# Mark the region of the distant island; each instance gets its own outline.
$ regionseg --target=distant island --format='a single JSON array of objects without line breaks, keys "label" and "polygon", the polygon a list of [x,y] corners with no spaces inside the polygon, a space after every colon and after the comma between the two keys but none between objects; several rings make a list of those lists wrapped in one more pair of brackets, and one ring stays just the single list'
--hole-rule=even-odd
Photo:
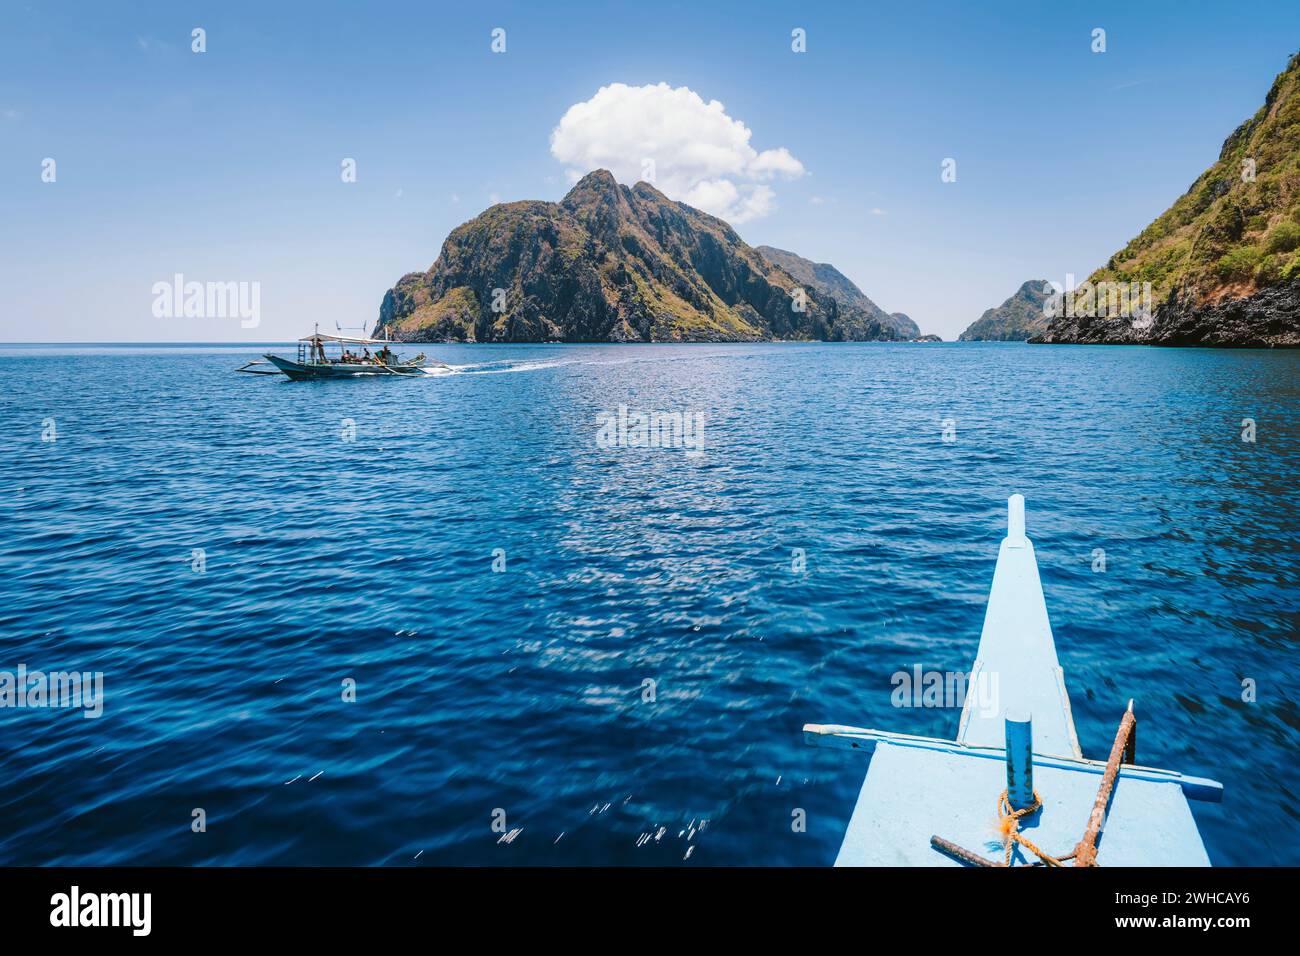
[{"label": "distant island", "polygon": [[1019,290],[997,307],[988,309],[959,336],[958,341],[1025,341],[1044,332],[1049,324],[1044,306],[1053,289],[1047,280],[1029,280],[1021,285]]},{"label": "distant island", "polygon": [[531,342],[739,342],[772,340],[905,341],[920,339],[920,330],[905,314],[884,312],[836,268],[773,247],[749,247],[725,221],[665,196],[647,182],[621,186],[607,170],[596,170],[583,177],[560,202],[526,201],[497,204],[452,231],[430,270],[405,274],[383,297],[375,333],[401,341]]},{"label": "distant island", "polygon": [[[1127,343],[1178,346],[1300,346],[1300,54],[1296,54],[1272,85],[1261,108],[1226,139],[1218,160],[1168,209],[1076,290],[1048,326],[1030,341],[1050,343]],[[1154,309],[1122,309],[1124,299],[1140,298],[1146,282]]]}]

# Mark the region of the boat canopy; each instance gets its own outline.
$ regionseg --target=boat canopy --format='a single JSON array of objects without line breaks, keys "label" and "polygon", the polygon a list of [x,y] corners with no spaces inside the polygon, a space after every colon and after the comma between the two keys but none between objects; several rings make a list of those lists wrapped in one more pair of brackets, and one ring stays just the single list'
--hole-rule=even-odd
[{"label": "boat canopy", "polygon": [[324,341],[351,344],[392,344],[389,340],[316,332],[308,336],[303,337],[298,341],[305,342]]}]

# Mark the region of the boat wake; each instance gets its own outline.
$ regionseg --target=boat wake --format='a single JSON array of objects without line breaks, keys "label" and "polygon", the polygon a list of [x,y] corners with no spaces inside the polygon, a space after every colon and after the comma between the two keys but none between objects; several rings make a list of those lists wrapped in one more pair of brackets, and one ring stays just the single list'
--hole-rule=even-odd
[{"label": "boat wake", "polygon": [[[634,357],[592,359],[574,358],[529,361],[525,360],[506,360],[460,365],[450,365],[437,369],[427,370],[434,374],[451,372],[457,374],[499,374],[535,371],[570,365],[595,366],[621,365],[636,361],[656,360],[644,355]],[[657,360],[664,361],[680,360],[670,356],[660,356]]]},{"label": "boat wake", "polygon": [[565,360],[526,362],[504,361],[481,363],[426,370],[427,374],[503,374],[507,373],[533,371],[573,364],[591,364],[569,359]]}]

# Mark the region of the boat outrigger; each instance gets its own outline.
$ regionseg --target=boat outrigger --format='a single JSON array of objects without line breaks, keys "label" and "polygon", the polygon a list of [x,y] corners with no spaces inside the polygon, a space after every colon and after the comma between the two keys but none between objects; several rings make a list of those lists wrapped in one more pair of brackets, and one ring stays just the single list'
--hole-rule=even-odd
[{"label": "boat outrigger", "polygon": [[[255,360],[236,370],[251,374],[277,374],[281,372],[293,380],[324,378],[348,378],[377,375],[397,375],[416,376],[450,371],[444,363],[429,360],[422,353],[409,360],[392,353],[390,340],[322,333],[318,329],[298,341],[296,361],[268,353],[263,356],[278,372],[253,367],[264,363]],[[326,344],[340,346],[337,355],[327,353]],[[359,347],[360,351],[349,351],[349,346]],[[371,346],[382,347],[371,353]]]},{"label": "boat outrigger", "polygon": [[870,764],[835,864],[839,866],[1015,866],[1020,865],[1209,866],[1209,860],[1187,800],[1221,801],[1223,785],[1215,781],[1135,764],[1136,720],[1130,700],[1106,762],[1085,759],[1080,750],[1062,670],[1057,657],[1032,543],[1025,535],[1024,498],[1017,494],[1008,499],[1008,534],[1001,543],[977,655],[969,677],[955,741],[845,726],[809,724],[803,728],[806,743],[871,752]]}]

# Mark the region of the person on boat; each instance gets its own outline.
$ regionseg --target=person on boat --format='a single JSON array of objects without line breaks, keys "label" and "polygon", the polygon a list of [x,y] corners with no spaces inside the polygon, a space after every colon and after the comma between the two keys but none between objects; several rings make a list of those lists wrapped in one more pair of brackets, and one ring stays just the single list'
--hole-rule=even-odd
[{"label": "person on boat", "polygon": [[386,365],[390,363],[391,352],[389,348],[386,344],[383,349],[379,352],[378,357],[380,362]]},{"label": "person on boat", "polygon": [[363,347],[363,355],[362,362],[368,363],[372,361],[372,357],[367,347]]}]

